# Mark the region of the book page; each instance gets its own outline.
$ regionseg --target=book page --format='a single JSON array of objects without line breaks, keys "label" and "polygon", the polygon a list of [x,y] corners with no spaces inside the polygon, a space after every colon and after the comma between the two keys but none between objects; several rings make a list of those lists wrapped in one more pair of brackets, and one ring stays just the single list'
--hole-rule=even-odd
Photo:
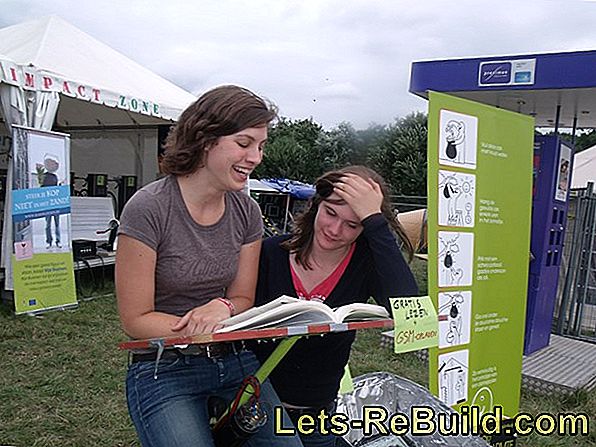
[{"label": "book page", "polygon": [[342,306],[334,310],[325,304],[317,301],[302,300],[287,296],[282,296],[262,306],[254,307],[242,313],[221,322],[224,327],[216,331],[221,333],[242,330],[321,324],[341,323],[351,321],[365,321],[389,318],[389,314],[383,307],[371,304],[357,303]]},{"label": "book page", "polygon": [[256,307],[236,316],[220,322],[225,326],[216,332],[229,332],[242,329],[253,329],[269,327],[284,327],[311,324],[322,324],[335,322],[335,316],[331,308],[319,302],[301,300],[284,296],[262,306]]},{"label": "book page", "polygon": [[382,306],[365,303],[354,303],[342,306],[334,310],[335,318],[338,322],[360,321],[364,321],[390,318],[388,311]]},{"label": "book page", "polygon": [[263,314],[269,311],[278,307],[283,304],[297,302],[302,301],[297,298],[291,297],[286,295],[282,295],[274,300],[261,306],[254,307],[250,308],[243,312],[239,314],[222,321],[221,324],[228,326],[235,325]]}]

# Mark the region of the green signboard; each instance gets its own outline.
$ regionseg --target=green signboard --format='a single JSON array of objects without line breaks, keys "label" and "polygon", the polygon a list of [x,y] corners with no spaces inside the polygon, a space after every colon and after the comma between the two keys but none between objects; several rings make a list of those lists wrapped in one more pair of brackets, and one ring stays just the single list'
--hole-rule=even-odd
[{"label": "green signboard", "polygon": [[70,233],[69,140],[67,135],[21,127],[14,126],[13,139],[11,201],[12,235],[13,244],[11,270],[14,289],[15,313],[34,313],[49,309],[73,306],[77,303],[74,277],[73,260],[70,245]]},{"label": "green signboard", "polygon": [[437,314],[429,296],[422,296],[420,297],[410,297],[390,298],[393,317],[395,325],[394,330],[394,353],[400,353],[414,351],[437,346],[438,335]]},{"label": "green signboard", "polygon": [[504,415],[510,417],[518,413],[528,275],[531,210],[531,192],[534,120],[530,117],[442,94],[430,92],[428,124],[428,256],[429,293],[437,309],[439,324],[439,347],[430,350],[430,389],[445,403],[457,409],[463,406],[478,406],[481,412],[491,411],[496,406],[502,406]]}]

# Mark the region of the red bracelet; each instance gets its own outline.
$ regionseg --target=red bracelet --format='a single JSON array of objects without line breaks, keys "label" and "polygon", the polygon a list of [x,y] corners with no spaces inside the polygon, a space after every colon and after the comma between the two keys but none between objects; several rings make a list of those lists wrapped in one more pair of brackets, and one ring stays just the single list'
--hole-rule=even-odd
[{"label": "red bracelet", "polygon": [[226,298],[219,297],[215,299],[225,304],[228,308],[230,312],[230,316],[233,316],[235,313],[235,307],[232,301]]}]

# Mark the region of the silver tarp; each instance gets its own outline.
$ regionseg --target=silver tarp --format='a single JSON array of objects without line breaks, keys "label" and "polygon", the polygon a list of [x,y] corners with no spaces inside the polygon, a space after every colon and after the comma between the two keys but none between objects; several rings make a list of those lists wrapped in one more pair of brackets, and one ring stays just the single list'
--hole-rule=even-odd
[{"label": "silver tarp", "polygon": [[[435,424],[438,424],[438,414],[455,414],[454,410],[447,406],[423,387],[413,382],[390,373],[384,372],[378,372],[360,376],[354,379],[354,391],[339,397],[338,402],[337,413],[342,413],[347,415],[351,421],[363,419],[363,407],[382,407],[387,410],[389,417],[394,414],[399,413],[406,415],[410,421],[412,407],[430,407],[433,411]],[[475,447],[485,447],[489,445],[479,437],[473,436],[451,435],[443,435],[437,432],[429,435],[413,435],[410,429],[404,436],[389,435],[380,435],[376,429],[374,434],[364,437],[362,429],[353,429],[343,438],[354,447]],[[387,420],[383,425],[389,428]]]}]

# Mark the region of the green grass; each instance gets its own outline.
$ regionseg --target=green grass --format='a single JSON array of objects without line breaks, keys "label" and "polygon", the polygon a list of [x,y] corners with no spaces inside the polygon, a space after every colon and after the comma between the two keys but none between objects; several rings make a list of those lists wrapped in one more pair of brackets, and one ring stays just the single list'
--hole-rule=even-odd
[{"label": "green grass", "polygon": [[120,330],[113,294],[93,301],[82,301],[78,309],[52,312],[39,316],[14,316],[4,308],[0,314],[0,350],[3,370],[0,375],[0,445],[33,446],[136,446],[136,436],[128,417],[124,389],[127,355],[115,347],[124,337]]},{"label": "green grass", "polygon": [[[138,442],[127,413],[124,389],[127,355],[117,349],[117,344],[125,339],[120,329],[114,296],[110,294],[101,298],[82,302],[76,310],[50,312],[38,317],[14,316],[5,307],[0,307],[0,444],[23,447],[50,446],[137,446]],[[394,355],[389,348],[382,348],[380,344],[380,331],[359,331],[350,364],[354,376],[374,371],[389,371],[427,386],[427,366],[414,354]],[[569,398],[554,395],[544,396],[523,391],[521,409],[534,414],[545,412],[586,412],[593,418],[596,413],[596,393],[581,393]],[[596,439],[593,433],[590,438],[530,437],[518,441],[518,446],[585,446],[596,445]],[[425,263],[414,261],[413,268],[418,278],[425,277]],[[426,284],[421,282],[421,291],[426,290]]]}]

